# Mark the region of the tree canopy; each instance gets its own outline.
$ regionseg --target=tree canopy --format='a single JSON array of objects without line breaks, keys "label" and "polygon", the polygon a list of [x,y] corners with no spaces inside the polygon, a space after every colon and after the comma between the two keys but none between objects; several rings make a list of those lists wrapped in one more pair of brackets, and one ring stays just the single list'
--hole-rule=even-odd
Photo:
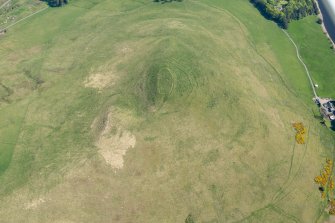
[{"label": "tree canopy", "polygon": [[57,7],[62,6],[68,3],[68,0],[43,0],[46,2],[51,6],[53,7]]},{"label": "tree canopy", "polygon": [[312,0],[256,0],[250,0],[260,11],[265,17],[272,20],[276,22],[283,28],[287,28],[288,24],[292,20],[297,20],[309,15],[316,14],[318,13],[318,9],[316,3]]},{"label": "tree canopy", "polygon": [[175,1],[180,2],[182,2],[182,0],[153,0],[154,2],[167,3]]}]

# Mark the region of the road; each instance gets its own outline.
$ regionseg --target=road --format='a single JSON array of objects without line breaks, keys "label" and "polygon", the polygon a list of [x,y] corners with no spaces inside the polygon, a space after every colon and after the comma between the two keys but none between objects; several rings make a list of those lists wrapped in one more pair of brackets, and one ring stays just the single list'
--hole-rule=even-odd
[{"label": "road", "polygon": [[323,24],[322,25],[323,27],[327,32],[335,47],[335,1],[331,0],[317,0],[318,4],[321,14],[320,14],[323,20]]}]

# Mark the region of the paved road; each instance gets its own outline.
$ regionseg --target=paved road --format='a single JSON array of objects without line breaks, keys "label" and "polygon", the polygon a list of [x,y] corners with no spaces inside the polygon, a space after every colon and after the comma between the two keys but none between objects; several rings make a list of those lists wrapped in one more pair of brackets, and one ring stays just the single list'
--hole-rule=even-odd
[{"label": "paved road", "polygon": [[318,97],[316,91],[315,86],[313,82],[309,71],[306,65],[303,61],[300,55],[299,50],[296,44],[289,34],[286,30],[282,30],[287,36],[291,42],[292,42],[295,47],[297,55],[297,57],[301,63],[304,67],[310,83],[311,87],[313,91],[313,93],[316,98]]}]

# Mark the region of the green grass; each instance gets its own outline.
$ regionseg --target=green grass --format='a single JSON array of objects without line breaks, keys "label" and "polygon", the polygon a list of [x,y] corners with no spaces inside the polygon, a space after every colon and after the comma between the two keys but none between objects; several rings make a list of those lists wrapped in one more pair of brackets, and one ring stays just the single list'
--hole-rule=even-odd
[{"label": "green grass", "polygon": [[21,129],[24,123],[27,107],[26,103],[24,104],[19,104],[19,103],[13,106],[9,106],[6,108],[1,110],[0,115],[1,115],[0,132],[0,142],[1,146],[0,155],[0,174],[2,174],[8,167],[11,161],[15,146],[19,139],[19,135],[22,129]]},{"label": "green grass", "polygon": [[335,66],[333,62],[335,58],[334,51],[330,48],[331,44],[324,34],[322,33],[320,25],[316,23],[316,16],[311,16],[297,22],[293,22],[290,26],[289,31],[294,39],[298,44],[300,52],[309,69],[314,80],[319,86],[318,93],[323,97],[335,97],[335,92],[333,86],[335,82],[335,77],[331,74],[334,72]]},{"label": "green grass", "polygon": [[[303,68],[296,57],[294,48],[283,32],[272,22],[265,20],[248,1],[240,0],[190,1],[159,4],[144,0],[89,1],[77,0],[62,8],[50,8],[13,27],[0,41],[0,201],[7,205],[0,207],[0,218],[12,222],[181,222],[190,221],[205,222],[315,222],[323,217],[324,204],[313,181],[326,157],[331,157],[333,149],[333,134],[326,128],[321,126],[312,114],[311,90]],[[123,141],[130,132],[136,139],[136,146],[125,153],[123,169],[115,170],[109,166],[99,148],[100,138],[111,137],[117,142],[108,144],[111,150],[128,143]],[[303,56],[324,93],[331,93],[331,88],[325,88],[324,74],[329,68],[322,68],[308,60],[309,51],[301,49]],[[292,124],[302,120],[308,129],[308,141],[306,145],[295,145]],[[307,18],[291,25],[289,32],[301,44],[296,33],[305,32],[313,18]],[[316,36],[311,32],[309,38],[323,38],[318,27],[311,24]],[[328,49],[319,48],[326,53],[319,56],[328,61],[333,59]],[[327,46],[325,41],[317,47]]]}]

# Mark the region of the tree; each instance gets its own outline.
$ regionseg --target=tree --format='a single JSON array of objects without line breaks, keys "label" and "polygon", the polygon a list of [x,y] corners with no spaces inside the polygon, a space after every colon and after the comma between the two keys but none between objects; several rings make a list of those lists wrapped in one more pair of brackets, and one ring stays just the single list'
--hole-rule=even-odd
[{"label": "tree", "polygon": [[316,22],[319,24],[322,24],[323,22],[324,21],[320,18],[318,18]]},{"label": "tree", "polygon": [[43,0],[46,2],[52,7],[59,7],[64,5],[68,3],[68,0]]},{"label": "tree", "polygon": [[161,2],[162,4],[171,2],[175,1],[180,2],[182,2],[182,0],[152,0],[155,2]]},{"label": "tree", "polygon": [[287,1],[261,0],[249,0],[261,13],[265,17],[270,20],[274,21],[281,27],[285,29],[288,27],[288,23],[292,20],[297,20],[312,14],[318,14],[318,8],[314,0],[291,0]]}]

